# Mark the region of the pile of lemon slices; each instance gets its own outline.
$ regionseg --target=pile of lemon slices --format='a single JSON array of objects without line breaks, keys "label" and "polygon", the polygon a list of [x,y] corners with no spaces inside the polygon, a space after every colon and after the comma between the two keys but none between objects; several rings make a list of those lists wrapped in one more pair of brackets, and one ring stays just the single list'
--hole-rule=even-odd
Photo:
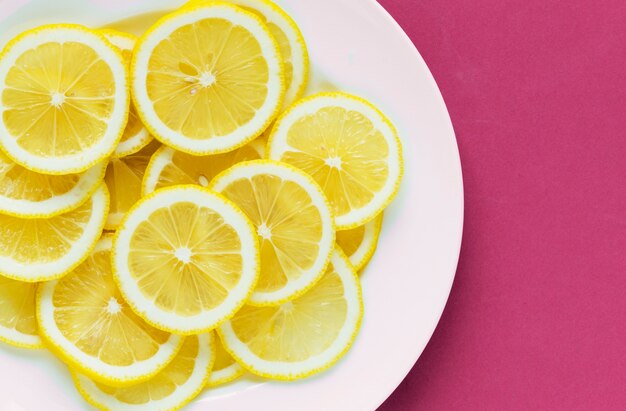
[{"label": "pile of lemon slices", "polygon": [[298,380],[327,369],[346,353],[354,341],[364,313],[358,274],[374,254],[385,208],[397,193],[402,175],[401,145],[396,130],[386,116],[369,102],[342,92],[311,95],[303,99],[309,75],[307,50],[300,30],[284,11],[268,0],[233,0],[228,3],[194,0],[158,21],[140,38],[110,30],[96,30],[77,25],[47,25],[23,33],[7,44],[0,57],[0,340],[22,348],[47,348],[67,364],[80,393],[89,403],[103,410],[173,410],[182,407],[206,388],[228,383],[248,372],[271,379]]}]

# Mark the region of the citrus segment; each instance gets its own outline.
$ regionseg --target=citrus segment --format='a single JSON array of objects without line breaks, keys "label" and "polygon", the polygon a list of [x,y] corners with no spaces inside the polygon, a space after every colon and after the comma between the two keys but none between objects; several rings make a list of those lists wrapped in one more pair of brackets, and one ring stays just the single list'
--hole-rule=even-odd
[{"label": "citrus segment", "polygon": [[278,304],[296,297],[310,287],[324,272],[334,246],[335,235],[331,212],[323,193],[317,184],[306,174],[288,165],[266,160],[259,160],[236,164],[215,178],[210,188],[222,194],[239,206],[255,226],[261,246],[261,274],[258,284],[248,303],[259,305],[267,305]]},{"label": "citrus segment", "polygon": [[[278,44],[284,64],[286,90],[283,109],[289,106],[302,96],[308,82],[309,70],[309,60],[307,48],[303,35],[294,20],[282,9],[270,0],[229,0],[229,2],[254,13],[265,23]],[[187,5],[196,6],[210,4],[213,0],[191,0]]]},{"label": "citrus segment", "polygon": [[144,174],[152,156],[161,145],[158,141],[154,141],[136,153],[121,157],[111,159],[106,172],[105,180],[110,193],[111,203],[109,214],[106,222],[105,229],[110,230],[116,230],[121,222],[124,216],[130,209],[141,197],[142,182]]},{"label": "citrus segment", "polygon": [[226,349],[237,361],[254,374],[274,379],[289,380],[303,378],[324,370],[336,362],[349,349],[355,338],[361,321],[363,310],[360,284],[354,269],[341,251],[336,251],[325,274],[319,282],[306,293],[294,300],[278,306],[266,307],[244,306],[232,319],[221,326],[218,331]]},{"label": "citrus segment", "polygon": [[215,339],[212,333],[186,338],[179,352],[170,364],[148,381],[126,387],[112,387],[93,381],[86,376],[76,372],[72,372],[73,379],[81,395],[91,404],[99,409],[109,411],[168,411],[180,409],[198,395],[208,380],[215,357]]},{"label": "citrus segment", "polygon": [[103,183],[89,200],[74,210],[49,218],[24,219],[0,214],[0,274],[6,277],[27,282],[38,282],[62,277],[82,262],[88,255],[100,236],[108,210],[109,197],[105,185]]},{"label": "citrus segment", "polygon": [[213,387],[231,382],[243,375],[245,373],[245,369],[235,361],[232,357],[224,348],[220,339],[216,337],[216,358],[211,375],[207,383],[207,387]]},{"label": "citrus segment", "polygon": [[194,184],[207,187],[215,176],[238,162],[263,158],[263,153],[254,141],[234,151],[222,154],[207,156],[194,156],[166,147],[162,147],[153,155],[144,177],[142,192],[146,195],[158,189],[175,185]]},{"label": "citrus segment", "polygon": [[85,202],[92,195],[102,182],[106,162],[102,162],[82,173],[57,176],[43,174],[31,171],[19,165],[0,152],[0,213],[26,218],[38,218],[51,217],[74,209]]},{"label": "citrus segment", "polygon": [[402,158],[401,145],[395,129],[386,117],[372,105],[364,100],[344,93],[322,93],[300,101],[290,108],[277,122],[272,132],[268,146],[269,158],[291,164],[309,173],[322,187],[331,203],[339,230],[351,229],[370,221],[386,207],[397,193],[402,175]]},{"label": "citrus segment", "polygon": [[0,103],[0,145],[15,162],[31,170],[49,174],[66,174],[82,172],[110,155],[114,150],[122,134],[127,120],[129,99],[126,67],[119,53],[99,34],[79,25],[48,25],[27,31],[11,41],[0,57],[0,81],[3,85]]},{"label": "citrus segment", "polygon": [[371,221],[362,226],[353,229],[341,231],[337,231],[336,241],[338,246],[342,249],[349,259],[352,264],[358,272],[365,267],[372,257],[376,249],[384,215],[382,213]]},{"label": "citrus segment", "polygon": [[114,250],[114,267],[115,277],[124,295],[136,312],[156,327],[173,332],[186,335],[209,331],[232,315],[248,298],[257,281],[259,264],[259,250],[253,226],[236,206],[221,196],[196,186],[178,186],[159,190],[144,198],[128,213],[116,235]]},{"label": "citrus segment", "polygon": [[35,297],[37,284],[21,282],[3,277],[0,277],[0,341],[22,348],[28,348],[32,349],[44,347],[38,333],[38,328],[35,313]]},{"label": "citrus segment", "polygon": [[113,279],[111,267],[112,236],[108,235],[102,238],[86,261],[62,279],[42,284],[37,294],[37,316],[41,333],[46,343],[68,363],[82,372],[99,381],[115,385],[126,385],[149,379],[169,363],[180,347],[182,338],[151,327],[133,312],[123,298]]},{"label": "citrus segment", "polygon": [[190,154],[203,155],[227,152],[243,145],[257,137],[274,119],[282,103],[285,89],[283,67],[277,44],[266,27],[258,17],[237,7],[222,3],[212,3],[206,6],[184,8],[161,19],[139,40],[131,68],[133,96],[141,118],[153,135],[167,145]]},{"label": "citrus segment", "polygon": [[[148,130],[144,127],[139,118],[134,104],[131,101],[126,127],[119,143],[113,155],[117,157],[121,157],[132,154],[137,152],[151,142],[152,138],[149,134]],[[134,35],[109,29],[103,29],[99,31],[120,53],[123,57],[125,63],[130,66],[132,55],[137,39]]]}]

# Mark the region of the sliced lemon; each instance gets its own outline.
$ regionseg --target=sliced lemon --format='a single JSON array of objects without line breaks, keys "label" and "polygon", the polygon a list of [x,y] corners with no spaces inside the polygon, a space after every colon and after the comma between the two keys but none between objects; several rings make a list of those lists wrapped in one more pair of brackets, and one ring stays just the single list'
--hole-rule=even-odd
[{"label": "sliced lemon", "polygon": [[37,284],[21,282],[3,277],[0,277],[0,341],[22,348],[27,348],[32,349],[43,348],[43,344],[39,336],[37,323],[35,313],[35,299]]},{"label": "sliced lemon", "polygon": [[72,375],[78,390],[87,402],[101,410],[108,411],[165,411],[178,410],[188,403],[200,393],[208,380],[215,357],[215,339],[212,333],[186,337],[181,349],[169,365],[148,381],[126,387],[118,387],[108,386],[94,381],[84,375],[74,371]]},{"label": "sliced lemon", "polygon": [[[123,157],[137,152],[150,143],[152,138],[147,130],[140,120],[135,107],[131,101],[128,117],[128,121],[120,141],[113,154],[116,157]],[[112,44],[116,47],[123,57],[126,64],[130,66],[132,55],[137,39],[134,35],[110,29],[103,29],[98,31]]]},{"label": "sliced lemon", "polygon": [[[303,35],[294,20],[282,9],[273,2],[268,0],[229,0],[229,2],[254,13],[262,19],[278,43],[285,67],[285,79],[287,88],[283,105],[283,109],[302,97],[308,82],[309,72],[309,60],[307,48]],[[210,4],[213,0],[191,0],[187,5],[194,6]]]},{"label": "sliced lemon", "polygon": [[209,189],[219,192],[239,206],[256,227],[256,231],[261,244],[261,272],[258,284],[248,303],[256,305],[272,305],[281,303],[294,298],[308,289],[323,275],[334,247],[335,235],[333,220],[328,203],[321,189],[308,175],[288,165],[266,160],[258,160],[237,164],[216,177]]},{"label": "sliced lemon", "polygon": [[131,68],[133,96],[141,118],[153,135],[167,145],[190,154],[205,155],[231,151],[253,140],[272,122],[281,106],[285,92],[284,69],[278,46],[268,29],[258,17],[237,7],[223,3],[212,3],[206,6],[184,8],[161,19],[139,40]]},{"label": "sliced lemon", "polygon": [[124,300],[113,279],[111,266],[112,235],[105,235],[98,243],[88,259],[64,278],[42,284],[37,295],[37,317],[42,336],[51,349],[70,365],[98,381],[119,386],[147,380],[164,368],[173,359],[184,339],[153,328],[135,314]]},{"label": "sliced lemon", "polygon": [[65,275],[87,258],[101,234],[108,211],[109,197],[105,185],[101,184],[89,200],[74,210],[49,218],[24,219],[0,214],[0,275],[20,281],[37,282],[55,279]]},{"label": "sliced lemon", "polygon": [[348,257],[350,261],[355,268],[357,272],[363,269],[371,259],[376,249],[383,220],[383,215],[382,213],[371,221],[362,226],[353,229],[342,231],[337,231],[336,240],[338,245]]},{"label": "sliced lemon", "polygon": [[158,189],[175,185],[190,184],[197,184],[206,188],[213,178],[221,172],[239,162],[263,158],[263,149],[255,141],[236,150],[227,153],[208,156],[193,156],[189,154],[177,151],[168,147],[163,147],[154,154],[146,171],[143,182],[142,193],[146,195]]},{"label": "sliced lemon", "polygon": [[389,120],[368,101],[343,93],[322,93],[300,101],[290,108],[277,122],[272,132],[268,146],[268,157],[291,164],[309,173],[323,188],[332,205],[338,230],[345,230],[358,227],[373,219],[390,203],[397,193],[403,171],[401,144],[395,129]]},{"label": "sliced lemon", "polygon": [[109,156],[114,150],[123,132],[128,116],[129,96],[126,67],[121,56],[101,35],[82,26],[65,24],[43,26],[27,31],[14,39],[9,43],[0,57],[0,81],[3,86],[0,104],[0,145],[15,162],[31,170],[49,174],[66,174],[82,172]]},{"label": "sliced lemon", "polygon": [[235,361],[232,357],[224,348],[219,338],[216,338],[216,357],[212,372],[207,383],[207,387],[213,387],[231,382],[235,380],[244,374],[245,374],[245,369]]},{"label": "sliced lemon", "polygon": [[152,156],[161,145],[159,141],[154,141],[136,153],[121,157],[116,157],[111,159],[106,172],[105,180],[111,196],[111,204],[109,213],[105,227],[106,230],[116,230],[121,222],[124,216],[137,201],[141,198],[142,184],[144,174]]},{"label": "sliced lemon", "polygon": [[229,321],[223,324],[218,330],[225,348],[237,361],[254,374],[273,379],[292,380],[303,378],[327,369],[348,351],[354,340],[360,326],[363,310],[360,282],[354,269],[347,258],[341,251],[337,250],[333,255],[331,263],[322,279],[308,292],[294,300],[278,306],[266,307],[245,306]]},{"label": "sliced lemon", "polygon": [[209,331],[233,315],[247,300],[258,279],[259,261],[259,249],[253,226],[237,207],[223,197],[197,186],[177,186],[159,190],[141,200],[125,217],[115,239],[113,260],[115,278],[122,292],[136,312],[154,326],[174,333],[188,335]]},{"label": "sliced lemon", "polygon": [[0,152],[0,213],[25,218],[42,218],[55,216],[76,208],[85,202],[95,191],[100,185],[103,179],[106,162],[102,162],[94,166],[83,173],[58,176],[52,176],[31,171],[19,165]]}]

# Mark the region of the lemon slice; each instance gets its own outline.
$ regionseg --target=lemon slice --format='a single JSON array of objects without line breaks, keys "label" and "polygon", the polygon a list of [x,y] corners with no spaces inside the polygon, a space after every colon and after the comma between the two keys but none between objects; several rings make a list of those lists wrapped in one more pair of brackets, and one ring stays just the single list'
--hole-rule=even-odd
[{"label": "lemon slice", "polygon": [[102,162],[94,166],[83,173],[60,176],[54,176],[42,174],[28,170],[14,162],[0,151],[0,213],[25,218],[38,218],[51,217],[74,209],[85,202],[101,184],[104,174],[106,162]]},{"label": "lemon slice", "polygon": [[37,282],[55,279],[63,276],[80,264],[88,256],[101,234],[108,211],[109,199],[105,184],[101,184],[89,200],[74,210],[49,218],[24,219],[0,214],[0,275],[20,281]]},{"label": "lemon slice", "polygon": [[85,375],[73,371],[72,375],[78,390],[87,402],[101,410],[112,411],[163,411],[178,410],[187,404],[201,392],[208,379],[215,356],[215,339],[211,333],[186,338],[179,352],[169,365],[148,381],[126,387],[114,387],[95,382]]},{"label": "lemon slice", "polygon": [[[131,101],[128,117],[128,121],[120,141],[113,154],[116,157],[121,157],[136,153],[144,147],[149,144],[152,139],[148,131],[141,122],[134,105]],[[137,41],[137,37],[131,34],[125,33],[110,29],[103,29],[98,31],[112,44],[116,47],[123,57],[126,64],[130,66],[133,50]]]},{"label": "lemon slice", "polygon": [[358,227],[373,219],[390,203],[397,193],[403,171],[401,143],[392,124],[379,110],[365,100],[343,93],[322,93],[300,101],[290,108],[277,122],[272,132],[268,146],[268,157],[291,164],[309,173],[323,188],[332,205],[338,230],[345,230]]},{"label": "lemon slice", "polygon": [[348,257],[357,272],[363,269],[371,259],[376,249],[383,220],[383,215],[382,213],[371,221],[362,226],[353,229],[342,231],[337,231],[336,240],[338,245]]},{"label": "lemon slice", "polygon": [[[268,0],[229,0],[229,2],[256,14],[262,19],[278,43],[283,60],[285,69],[286,92],[284,101],[283,109],[302,97],[308,82],[309,72],[309,60],[307,48],[303,35],[294,20],[282,9],[273,2]],[[210,4],[213,0],[191,0],[188,5],[193,6]]]},{"label": "lemon slice", "polygon": [[231,5],[220,3],[213,3],[209,6],[184,8],[161,19],[140,39],[135,52],[131,70],[133,94],[141,118],[153,135],[167,145],[190,154],[205,155],[227,152],[244,145],[260,135],[273,120],[282,104],[285,90],[284,70],[278,46],[268,29],[257,16]]},{"label": "lemon slice", "polygon": [[188,335],[209,331],[230,317],[244,304],[257,282],[259,266],[259,249],[253,226],[236,206],[221,196],[196,186],[177,186],[159,190],[141,200],[125,217],[115,239],[113,262],[114,274],[122,292],[136,312],[154,326],[174,333]]},{"label": "lemon slice", "polygon": [[308,289],[323,275],[334,246],[335,234],[329,205],[322,191],[312,178],[291,166],[267,160],[258,160],[237,164],[216,177],[210,187],[238,205],[254,224],[261,244],[261,272],[258,284],[248,303],[256,305],[272,305],[281,303],[294,298]]},{"label": "lemon slice", "polygon": [[111,159],[106,172],[105,180],[110,193],[111,203],[109,214],[105,226],[105,230],[116,230],[121,222],[124,216],[137,201],[141,198],[142,182],[144,174],[152,156],[161,145],[158,141],[154,141],[136,153],[121,157],[116,157]]},{"label": "lemon slice", "polygon": [[243,161],[259,159],[263,157],[264,148],[255,141],[232,152],[208,156],[193,156],[186,153],[180,152],[168,147],[163,147],[154,154],[145,173],[142,189],[142,194],[146,195],[158,189],[175,185],[190,184],[197,184],[206,188],[215,176],[235,164]]},{"label": "lemon slice", "polygon": [[234,381],[245,373],[245,369],[235,361],[232,357],[224,348],[219,338],[216,338],[216,357],[212,372],[207,383],[207,387],[214,387]]},{"label": "lemon slice", "polygon": [[27,31],[14,39],[9,43],[0,57],[0,81],[3,86],[0,104],[0,145],[15,162],[31,170],[48,174],[66,174],[82,172],[109,156],[114,150],[122,134],[127,121],[129,98],[126,67],[120,54],[99,34],[79,25],[48,25]]},{"label": "lemon slice", "polygon": [[37,284],[21,282],[3,277],[0,277],[0,341],[22,348],[27,348],[32,349],[43,348],[43,344],[39,336],[37,323],[35,313],[35,297]]},{"label": "lemon slice", "polygon": [[123,299],[113,279],[111,267],[112,236],[106,235],[100,240],[87,260],[64,278],[42,284],[37,294],[37,317],[42,336],[51,349],[72,366],[96,380],[118,386],[146,380],[155,375],[171,361],[184,339],[153,328],[135,314]]},{"label": "lemon slice", "polygon": [[273,379],[292,380],[303,378],[327,369],[346,353],[354,341],[360,325],[363,312],[361,289],[356,272],[342,252],[336,251],[325,274],[319,282],[305,294],[280,306],[268,307],[257,307],[246,305],[229,321],[223,324],[218,330],[225,348],[237,361],[254,374]]}]

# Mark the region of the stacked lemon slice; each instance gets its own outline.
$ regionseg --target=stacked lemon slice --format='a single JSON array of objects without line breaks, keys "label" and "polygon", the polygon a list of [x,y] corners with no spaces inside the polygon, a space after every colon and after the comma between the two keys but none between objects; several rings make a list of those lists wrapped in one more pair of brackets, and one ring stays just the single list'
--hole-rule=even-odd
[{"label": "stacked lemon slice", "polygon": [[207,389],[236,380],[247,372],[270,379],[293,380],[319,373],[334,364],[354,343],[364,311],[359,275],[374,254],[382,224],[382,212],[396,195],[402,175],[402,152],[397,132],[387,117],[368,101],[345,93],[319,94],[302,99],[309,77],[308,53],[303,35],[290,15],[269,0],[192,0],[178,10],[164,16],[140,37],[106,29],[95,30],[78,25],[47,25],[25,32],[8,43],[0,59],[0,341],[22,348],[47,348],[67,364],[80,394],[92,405],[103,410],[175,410]]}]

